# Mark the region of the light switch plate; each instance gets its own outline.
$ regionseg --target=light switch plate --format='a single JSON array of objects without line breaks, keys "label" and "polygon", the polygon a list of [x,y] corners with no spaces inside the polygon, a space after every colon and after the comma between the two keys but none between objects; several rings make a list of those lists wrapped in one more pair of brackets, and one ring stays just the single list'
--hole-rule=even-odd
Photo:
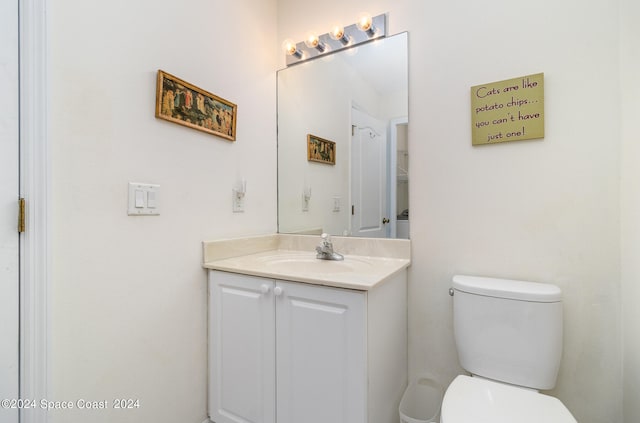
[{"label": "light switch plate", "polygon": [[128,215],[133,216],[154,216],[160,214],[159,201],[159,193],[160,185],[154,184],[129,182],[128,187]]}]

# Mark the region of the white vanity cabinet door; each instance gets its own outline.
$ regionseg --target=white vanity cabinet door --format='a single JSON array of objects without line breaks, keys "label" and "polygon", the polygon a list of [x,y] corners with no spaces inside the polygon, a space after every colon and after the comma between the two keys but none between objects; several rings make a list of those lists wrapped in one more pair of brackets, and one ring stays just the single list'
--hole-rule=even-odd
[{"label": "white vanity cabinet door", "polygon": [[276,323],[277,423],[365,423],[367,419],[367,357],[366,292],[277,281],[275,291]]},{"label": "white vanity cabinet door", "polygon": [[209,412],[211,420],[217,423],[238,423],[242,422],[275,423],[275,346],[274,342],[275,326],[275,316],[273,290],[275,282],[266,279],[211,270],[209,288]]}]

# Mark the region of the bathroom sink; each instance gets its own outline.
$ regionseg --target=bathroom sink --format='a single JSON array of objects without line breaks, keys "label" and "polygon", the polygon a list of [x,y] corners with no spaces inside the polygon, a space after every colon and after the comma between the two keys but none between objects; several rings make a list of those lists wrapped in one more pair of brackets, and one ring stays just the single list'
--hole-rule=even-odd
[{"label": "bathroom sink", "polygon": [[356,258],[346,258],[342,261],[323,260],[315,258],[315,255],[311,256],[301,256],[296,255],[288,256],[279,255],[271,258],[267,257],[264,258],[264,266],[277,271],[316,273],[322,273],[320,274],[355,272],[364,270],[372,265],[369,261]]},{"label": "bathroom sink", "polygon": [[316,258],[316,249],[322,240],[315,236],[295,235],[279,235],[233,240],[214,241],[205,244],[205,258],[204,267],[208,269],[278,280],[297,282],[340,288],[367,291],[390,279],[410,265],[409,240],[361,239],[341,238],[335,247],[336,252],[344,255],[343,261],[322,260]]},{"label": "bathroom sink", "polygon": [[252,254],[236,256],[207,263],[206,267],[212,269],[262,277],[352,289],[367,290],[409,265],[409,260],[404,259],[373,256],[360,256],[345,254],[342,261],[316,259],[316,251],[302,250],[268,250]]}]

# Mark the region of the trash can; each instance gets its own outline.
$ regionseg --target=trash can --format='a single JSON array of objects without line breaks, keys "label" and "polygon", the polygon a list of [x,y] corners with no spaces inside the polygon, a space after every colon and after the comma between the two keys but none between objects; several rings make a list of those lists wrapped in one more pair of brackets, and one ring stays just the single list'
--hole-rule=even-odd
[{"label": "trash can", "polygon": [[399,411],[401,423],[438,423],[441,405],[443,397],[443,390],[440,384],[425,375],[421,375],[410,382],[404,393],[399,406]]}]

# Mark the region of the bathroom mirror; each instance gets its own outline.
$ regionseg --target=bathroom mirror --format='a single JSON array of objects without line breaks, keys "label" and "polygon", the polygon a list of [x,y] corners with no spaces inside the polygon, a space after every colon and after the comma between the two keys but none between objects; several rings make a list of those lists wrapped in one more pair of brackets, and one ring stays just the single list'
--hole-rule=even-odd
[{"label": "bathroom mirror", "polygon": [[408,114],[408,33],[402,33],[279,70],[277,75],[278,113],[278,228],[280,233],[317,234],[324,232],[336,235],[387,238],[409,238],[408,159],[407,136]]}]

